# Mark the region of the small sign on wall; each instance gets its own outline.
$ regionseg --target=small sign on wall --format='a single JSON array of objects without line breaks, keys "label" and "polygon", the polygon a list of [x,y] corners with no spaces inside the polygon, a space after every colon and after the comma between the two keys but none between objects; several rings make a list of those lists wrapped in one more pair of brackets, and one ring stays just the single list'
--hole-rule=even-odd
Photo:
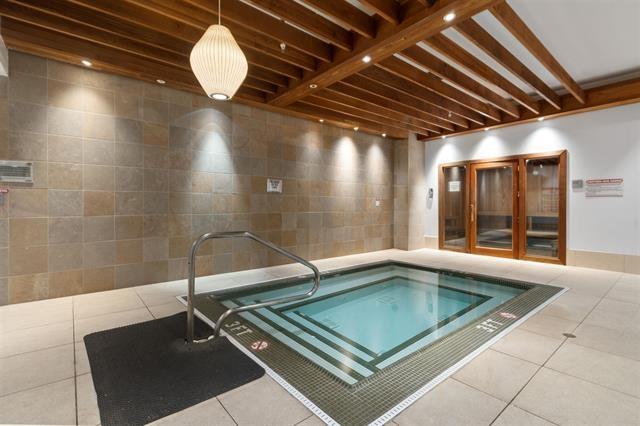
[{"label": "small sign on wall", "polygon": [[268,178],[267,181],[267,193],[282,193],[282,189],[283,183],[281,179],[274,179]]},{"label": "small sign on wall", "polygon": [[623,178],[609,178],[607,179],[592,179],[586,180],[586,197],[592,198],[593,197],[623,197]]},{"label": "small sign on wall", "polygon": [[459,181],[449,181],[448,184],[448,192],[460,192],[461,184],[461,182]]}]

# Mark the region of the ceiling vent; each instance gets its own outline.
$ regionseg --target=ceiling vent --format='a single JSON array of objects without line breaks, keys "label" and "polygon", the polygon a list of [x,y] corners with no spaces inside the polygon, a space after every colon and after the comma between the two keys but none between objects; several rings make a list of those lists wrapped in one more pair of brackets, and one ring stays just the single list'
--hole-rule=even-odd
[{"label": "ceiling vent", "polygon": [[25,183],[33,183],[33,166],[31,162],[13,161],[6,161],[2,160],[0,163],[0,182]]}]

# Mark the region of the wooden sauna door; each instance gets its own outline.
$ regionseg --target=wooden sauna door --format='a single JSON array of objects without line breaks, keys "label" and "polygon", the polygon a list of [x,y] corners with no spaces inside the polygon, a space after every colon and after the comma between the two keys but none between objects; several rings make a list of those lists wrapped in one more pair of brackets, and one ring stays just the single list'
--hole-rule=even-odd
[{"label": "wooden sauna door", "polygon": [[474,164],[470,164],[469,225],[469,246],[472,253],[514,258],[518,258],[518,236],[519,232],[518,219],[518,160],[512,161],[502,161]]}]

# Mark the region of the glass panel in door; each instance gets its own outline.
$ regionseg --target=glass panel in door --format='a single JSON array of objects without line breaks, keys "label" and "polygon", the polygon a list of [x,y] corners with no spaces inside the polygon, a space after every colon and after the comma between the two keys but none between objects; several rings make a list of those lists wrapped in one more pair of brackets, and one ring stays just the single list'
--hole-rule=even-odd
[{"label": "glass panel in door", "polygon": [[466,225],[466,217],[465,213],[467,184],[466,179],[466,166],[462,166],[443,167],[444,183],[444,204],[442,207],[444,214],[443,222],[444,226],[444,247],[452,249],[465,250],[467,246]]},{"label": "glass panel in door", "polygon": [[475,223],[473,227],[475,247],[479,249],[503,250],[513,253],[514,246],[514,207],[515,163],[493,163],[489,165],[479,165],[475,167],[475,202],[473,216]]},{"label": "glass panel in door", "polygon": [[560,157],[553,158],[531,159],[526,161],[526,189],[525,206],[526,210],[525,227],[526,231],[525,250],[527,256],[559,258],[559,239],[560,181],[559,177]]}]

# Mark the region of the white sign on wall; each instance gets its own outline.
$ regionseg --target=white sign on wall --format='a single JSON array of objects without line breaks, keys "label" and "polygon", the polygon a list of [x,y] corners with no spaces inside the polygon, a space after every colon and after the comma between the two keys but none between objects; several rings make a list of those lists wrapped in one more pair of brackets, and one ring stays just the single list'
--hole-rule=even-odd
[{"label": "white sign on wall", "polygon": [[623,178],[609,178],[607,179],[590,179],[586,181],[586,197],[623,197]]},{"label": "white sign on wall", "polygon": [[461,182],[459,181],[449,181],[448,184],[448,192],[460,192],[461,184]]},{"label": "white sign on wall", "polygon": [[273,179],[269,178],[268,180],[267,178],[267,192],[270,193],[282,193],[282,180],[280,179]]}]

